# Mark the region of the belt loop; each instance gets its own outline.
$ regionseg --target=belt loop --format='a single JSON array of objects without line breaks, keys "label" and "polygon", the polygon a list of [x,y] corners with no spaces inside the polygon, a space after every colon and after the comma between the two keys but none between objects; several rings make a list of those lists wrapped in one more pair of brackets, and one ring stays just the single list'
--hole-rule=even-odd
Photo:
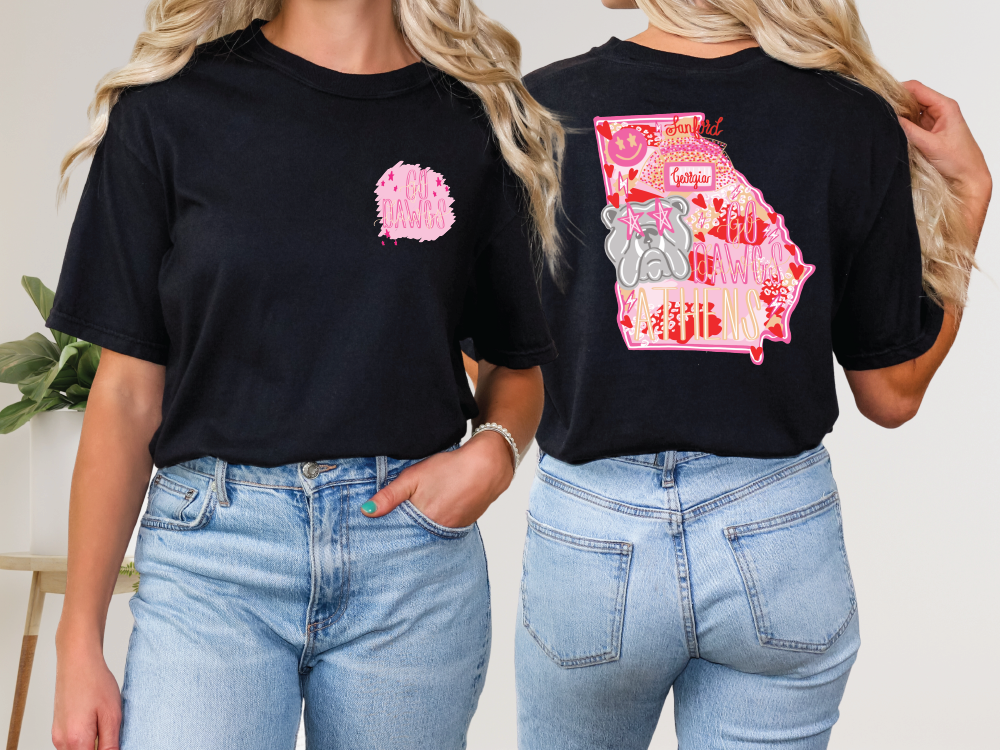
[{"label": "belt loop", "polygon": [[376,456],[376,492],[382,489],[386,482],[388,471],[388,460],[386,456]]},{"label": "belt loop", "polygon": [[664,454],[664,462],[662,480],[662,487],[666,488],[674,486],[674,471],[676,464],[677,451],[666,451]]},{"label": "belt loop", "polygon": [[215,476],[215,486],[219,505],[226,507],[230,506],[226,485],[226,477],[228,465],[227,462],[221,459],[216,459]]}]

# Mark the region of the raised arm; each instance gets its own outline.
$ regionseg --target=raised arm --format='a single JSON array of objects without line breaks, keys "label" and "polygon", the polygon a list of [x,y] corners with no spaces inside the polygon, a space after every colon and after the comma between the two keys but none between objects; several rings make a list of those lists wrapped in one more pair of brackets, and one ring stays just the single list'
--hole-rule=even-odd
[{"label": "raised arm", "polygon": [[69,548],[67,589],[57,635],[58,667],[52,740],[58,750],[94,750],[96,737],[100,739],[98,750],[117,748],[121,714],[119,689],[103,658],[103,642],[107,613],[118,572],[143,502],[153,463],[147,446],[159,424],[164,383],[164,367],[104,349],[90,395],[72,482],[69,522]]},{"label": "raised arm", "polygon": [[[977,239],[983,227],[992,192],[992,178],[984,157],[969,128],[956,102],[916,81],[910,81],[904,84],[916,97],[923,109],[920,126],[900,117],[900,122],[911,144],[921,150],[941,173],[953,182],[965,205],[965,217]],[[946,306],[941,330],[932,348],[918,358],[891,367],[862,371],[845,371],[858,408],[867,418],[883,427],[895,428],[912,419],[916,414],[931,380],[955,341],[961,319],[954,310]]]}]

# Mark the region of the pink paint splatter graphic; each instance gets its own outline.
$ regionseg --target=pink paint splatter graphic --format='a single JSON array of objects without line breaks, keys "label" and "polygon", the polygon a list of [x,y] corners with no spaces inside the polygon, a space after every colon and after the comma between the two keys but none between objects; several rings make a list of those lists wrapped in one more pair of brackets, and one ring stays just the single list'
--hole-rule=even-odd
[{"label": "pink paint splatter graphic", "polygon": [[790,319],[804,283],[815,270],[791,239],[783,218],[732,164],[721,143],[702,134],[717,132],[701,112],[627,117],[597,117],[594,121],[608,203],[600,216],[608,230],[604,250],[616,268],[615,291],[619,306],[618,325],[628,349],[699,350],[749,354],[755,365],[763,362],[763,340],[791,342]]},{"label": "pink paint splatter graphic", "polygon": [[422,242],[435,240],[447,232],[456,220],[451,206],[454,202],[450,189],[442,175],[429,168],[406,164],[400,161],[384,173],[376,183],[375,192],[381,225],[380,236],[393,240],[409,238]]}]

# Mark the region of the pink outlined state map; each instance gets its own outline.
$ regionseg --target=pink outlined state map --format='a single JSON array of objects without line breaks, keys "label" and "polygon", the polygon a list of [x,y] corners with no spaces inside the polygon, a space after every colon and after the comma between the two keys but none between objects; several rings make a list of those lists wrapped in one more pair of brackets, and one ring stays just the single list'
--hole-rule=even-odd
[{"label": "pink outlined state map", "polygon": [[804,261],[801,250],[791,239],[783,218],[730,162],[723,143],[706,136],[718,133],[719,123],[713,124],[701,113],[670,114],[595,118],[594,123],[607,199],[601,218],[607,230],[605,253],[616,268],[615,292],[618,300],[618,325],[629,350],[698,350],[749,354],[754,364],[763,363],[763,340],[791,343],[791,319],[804,283],[816,269]]}]

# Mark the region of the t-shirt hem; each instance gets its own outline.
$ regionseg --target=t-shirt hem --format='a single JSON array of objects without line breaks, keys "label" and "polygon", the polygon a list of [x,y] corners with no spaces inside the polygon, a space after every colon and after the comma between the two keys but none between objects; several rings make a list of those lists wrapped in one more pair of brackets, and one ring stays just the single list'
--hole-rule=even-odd
[{"label": "t-shirt hem", "polygon": [[506,367],[510,369],[526,369],[551,363],[557,358],[558,354],[554,342],[541,349],[522,352],[507,352],[474,345],[474,349],[478,359],[485,360],[496,366]]},{"label": "t-shirt hem", "polygon": [[89,322],[64,312],[52,310],[45,323],[46,327],[53,329],[118,353],[162,365],[167,364],[167,347],[138,339],[98,324]]},{"label": "t-shirt hem", "polygon": [[[632,456],[654,454],[666,451],[681,453],[696,453],[726,458],[768,459],[793,458],[807,452],[819,449],[824,444],[822,439],[811,445],[806,442],[771,451],[758,450],[752,451],[740,451],[720,447],[710,450],[705,444],[680,442],[671,444],[665,448],[663,444],[639,443],[622,448],[591,451],[582,451],[564,450],[544,438],[540,439],[536,436],[540,451],[564,463],[572,465],[580,465],[600,460],[626,458]],[[827,429],[825,435],[832,430]]]},{"label": "t-shirt hem", "polygon": [[464,420],[461,428],[451,433],[445,438],[434,444],[412,445],[406,447],[372,446],[362,448],[332,445],[322,450],[294,450],[283,452],[264,453],[258,448],[221,448],[217,450],[205,447],[176,452],[167,452],[153,445],[151,453],[156,468],[164,468],[206,457],[220,459],[229,464],[253,466],[268,469],[310,461],[324,462],[355,458],[370,458],[384,456],[396,460],[422,460],[447,450],[459,444],[468,430]]},{"label": "t-shirt hem", "polygon": [[886,368],[912,360],[924,354],[932,348],[940,333],[943,324],[944,312],[942,308],[934,303],[928,302],[928,315],[925,329],[918,338],[904,345],[873,354],[848,355],[836,354],[837,360],[845,370],[862,371]]}]

